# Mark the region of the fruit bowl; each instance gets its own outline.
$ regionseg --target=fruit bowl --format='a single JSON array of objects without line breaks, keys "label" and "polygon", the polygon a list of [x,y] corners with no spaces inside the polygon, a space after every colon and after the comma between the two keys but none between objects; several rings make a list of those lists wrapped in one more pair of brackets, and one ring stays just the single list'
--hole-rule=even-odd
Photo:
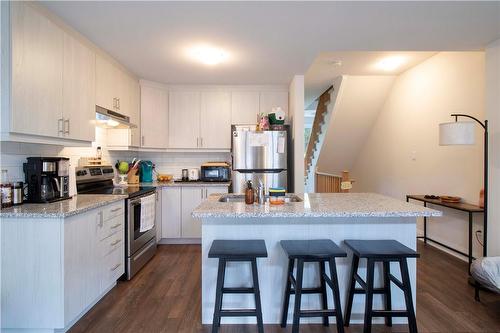
[{"label": "fruit bowl", "polygon": [[173,180],[173,175],[169,174],[158,174],[157,177],[157,181],[160,182],[169,182]]}]

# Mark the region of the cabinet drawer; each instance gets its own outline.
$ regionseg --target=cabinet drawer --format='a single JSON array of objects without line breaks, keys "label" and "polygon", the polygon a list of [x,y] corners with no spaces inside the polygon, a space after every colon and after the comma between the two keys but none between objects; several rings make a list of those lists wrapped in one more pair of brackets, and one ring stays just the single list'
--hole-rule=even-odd
[{"label": "cabinet drawer", "polygon": [[[115,251],[116,249],[124,246],[124,235],[123,231],[119,231],[104,239],[100,241],[99,248],[99,253],[100,253],[102,257],[108,256],[111,252]],[[124,255],[124,252],[122,251],[122,255]]]},{"label": "cabinet drawer", "polygon": [[105,221],[109,220],[109,219],[119,215],[124,215],[125,209],[123,200],[119,202],[115,203],[107,206],[103,208],[102,212],[103,214],[103,220]]},{"label": "cabinet drawer", "polygon": [[104,290],[110,287],[124,272],[124,248],[123,244],[119,246],[113,251],[103,258],[102,265],[102,271],[101,290]]},{"label": "cabinet drawer", "polygon": [[107,220],[99,220],[97,223],[97,228],[98,240],[102,240],[117,232],[118,231],[123,230],[124,222],[124,217],[123,215],[119,215]]}]

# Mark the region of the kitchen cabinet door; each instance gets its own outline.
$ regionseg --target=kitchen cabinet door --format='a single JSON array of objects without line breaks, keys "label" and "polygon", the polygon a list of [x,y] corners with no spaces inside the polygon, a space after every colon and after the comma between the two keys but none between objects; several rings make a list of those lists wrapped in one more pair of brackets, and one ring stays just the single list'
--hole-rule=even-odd
[{"label": "kitchen cabinet door", "polygon": [[130,129],[131,133],[131,138],[132,146],[140,147],[141,143],[141,126],[140,103],[140,89],[139,82],[133,78],[129,77],[129,81],[128,79],[130,90],[129,98],[130,102],[130,115],[129,113],[131,123],[137,125],[137,127]]},{"label": "kitchen cabinet door", "polygon": [[169,107],[168,140],[168,146],[171,148],[200,148],[200,93],[192,91],[177,91],[169,93],[169,99],[168,103]]},{"label": "kitchen cabinet door", "polygon": [[182,219],[181,234],[182,238],[201,238],[201,221],[192,217],[191,214],[194,209],[204,200],[205,188],[201,187],[182,187]]},{"label": "kitchen cabinet door", "polygon": [[245,92],[237,91],[233,91],[231,95],[231,120],[232,124],[257,124],[257,115],[259,112],[259,92],[253,91]]},{"label": "kitchen cabinet door", "polygon": [[158,242],[161,240],[162,236],[162,189],[157,187],[156,192],[156,204],[155,217],[156,237],[156,241]]},{"label": "kitchen cabinet door", "polygon": [[120,73],[116,66],[99,54],[96,54],[96,105],[100,106],[106,109],[118,112],[116,99],[118,98],[120,81]]},{"label": "kitchen cabinet door", "polygon": [[63,97],[63,114],[65,129],[65,137],[78,140],[91,141],[95,141],[95,128],[94,124],[95,118],[95,56],[94,52],[70,35],[65,33],[64,38]]},{"label": "kitchen cabinet door", "polygon": [[201,95],[200,137],[200,148],[225,149],[230,149],[231,145],[231,96],[230,92],[202,92]]},{"label": "kitchen cabinet door", "polygon": [[168,127],[169,122],[168,107],[168,95],[166,91],[160,88],[143,85],[141,87],[141,133],[142,139],[141,146],[151,148],[168,148]]},{"label": "kitchen cabinet door", "polygon": [[10,3],[11,9],[11,18],[12,76],[11,87],[12,91],[11,110],[11,132],[54,137],[62,135],[60,131],[62,125],[63,95],[63,31],[55,24],[27,3],[14,1]]},{"label": "kitchen cabinet door", "polygon": [[267,92],[260,92],[260,104],[259,111],[268,114],[272,112],[272,108],[278,106],[282,108],[288,116],[288,92],[284,91],[271,91]]},{"label": "kitchen cabinet door", "polygon": [[162,232],[162,238],[181,238],[181,220],[182,216],[181,207],[182,207],[181,202],[182,199],[181,194],[181,187],[164,187],[162,190],[161,200],[162,214],[161,226]]}]

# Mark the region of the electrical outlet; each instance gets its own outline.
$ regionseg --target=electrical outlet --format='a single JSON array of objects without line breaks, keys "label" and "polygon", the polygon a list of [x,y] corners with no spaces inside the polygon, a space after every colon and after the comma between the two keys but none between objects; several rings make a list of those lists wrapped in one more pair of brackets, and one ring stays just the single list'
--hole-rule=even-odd
[{"label": "electrical outlet", "polygon": [[416,158],[417,153],[416,151],[412,151],[411,154],[411,159],[412,161],[416,161],[417,157]]}]

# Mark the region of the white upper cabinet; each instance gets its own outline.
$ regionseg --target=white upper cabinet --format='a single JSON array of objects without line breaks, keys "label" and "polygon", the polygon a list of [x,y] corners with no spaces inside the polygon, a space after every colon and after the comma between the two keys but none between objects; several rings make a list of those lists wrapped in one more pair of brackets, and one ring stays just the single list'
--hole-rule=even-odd
[{"label": "white upper cabinet", "polygon": [[255,124],[257,121],[257,115],[259,112],[259,91],[232,91],[231,112],[231,124]]},{"label": "white upper cabinet", "polygon": [[21,2],[10,2],[11,10],[11,58],[12,64],[11,99],[11,132],[52,137],[56,137],[62,134],[63,86],[63,30],[28,4]]},{"label": "white upper cabinet", "polygon": [[169,122],[168,103],[168,93],[163,89],[146,85],[141,85],[140,93],[141,91],[141,132],[142,138],[141,146],[149,148],[168,148],[168,127]]},{"label": "white upper cabinet", "polygon": [[170,148],[200,148],[200,92],[196,91],[174,91],[169,93],[169,104],[168,142]]},{"label": "white upper cabinet", "polygon": [[260,105],[259,109],[261,113],[268,114],[272,112],[272,107],[281,107],[288,116],[288,92],[284,91],[269,91],[265,92],[260,92],[260,99],[259,103]]},{"label": "white upper cabinet", "polygon": [[201,92],[201,99],[200,132],[200,148],[223,149],[229,149],[231,146],[231,135],[230,131],[231,123],[231,94],[227,91],[218,92]]},{"label": "white upper cabinet", "polygon": [[63,92],[63,107],[64,129],[65,135],[72,139],[88,141],[94,141],[95,137],[95,129],[94,125],[95,113],[95,53],[66,32],[64,35]]},{"label": "white upper cabinet", "polygon": [[111,63],[107,59],[96,53],[96,105],[100,106],[106,109],[118,112],[118,107],[117,98],[119,89],[117,85],[119,81],[119,70]]}]

